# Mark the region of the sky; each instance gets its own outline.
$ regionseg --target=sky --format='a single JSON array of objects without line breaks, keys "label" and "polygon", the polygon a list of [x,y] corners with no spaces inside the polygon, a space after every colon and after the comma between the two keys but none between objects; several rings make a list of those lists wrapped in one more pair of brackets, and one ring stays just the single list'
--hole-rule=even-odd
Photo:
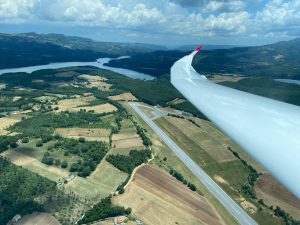
[{"label": "sky", "polygon": [[171,46],[202,43],[207,44],[250,45],[260,45],[294,38],[300,36],[300,0],[251,0],[247,1],[231,0],[0,0],[0,32],[7,33],[35,32],[40,33],[60,33],[91,38],[101,41],[150,43]]}]

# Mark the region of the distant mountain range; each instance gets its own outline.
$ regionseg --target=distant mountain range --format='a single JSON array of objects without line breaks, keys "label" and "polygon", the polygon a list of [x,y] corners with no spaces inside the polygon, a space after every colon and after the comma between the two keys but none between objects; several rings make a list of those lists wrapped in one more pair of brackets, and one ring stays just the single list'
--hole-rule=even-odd
[{"label": "distant mountain range", "polygon": [[[207,50],[222,49],[228,49],[233,48],[238,46],[232,45],[203,45],[203,50]],[[195,49],[195,48],[199,46],[197,45],[185,45],[178,47],[173,50],[186,51],[191,51]]]},{"label": "distant mountain range", "polygon": [[92,61],[100,57],[114,57],[126,55],[131,55],[151,52],[157,50],[166,50],[166,47],[148,44],[134,43],[121,43],[103,42],[95,41],[91,39],[71,36],[67,36],[59,34],[48,34],[26,33],[21,34],[0,34],[0,53],[2,57],[0,59],[0,68],[7,68],[28,66],[45,64],[53,62],[82,61]]},{"label": "distant mountain range", "polygon": [[[22,33],[24,34],[0,34],[0,68],[10,68],[45,64],[53,62],[84,61],[93,61],[98,58],[103,57],[114,57],[126,55],[130,55],[131,58],[111,61],[108,65],[111,66],[130,69],[149,74],[157,77],[165,74],[169,74],[170,68],[176,60],[189,53],[195,46],[192,45],[179,47],[175,50],[169,50],[162,46],[148,44],[134,43],[123,43],[101,42],[86,38],[53,34]],[[262,46],[248,47],[236,47],[229,45],[212,45],[204,46],[204,50],[197,54],[193,63],[194,68],[200,73],[209,74],[234,74],[250,76],[281,78],[300,79],[300,37],[292,40]]]},{"label": "distant mountain range", "polygon": [[201,52],[195,57],[194,64],[194,68],[198,71],[204,73],[218,73],[227,74],[225,73],[240,74],[250,76],[257,76],[270,77],[287,78],[300,79],[300,37],[292,40],[279,42],[278,43],[254,47],[241,47],[229,49],[225,49],[206,51]]},{"label": "distant mountain range", "polygon": [[[193,64],[194,68],[200,73],[208,74],[233,74],[249,76],[296,79],[300,79],[300,37],[292,40],[280,42],[268,45],[251,47],[237,47],[226,49],[203,50],[196,55]],[[161,76],[170,72],[170,68],[174,62],[183,56],[191,52],[175,51],[157,51],[135,55],[128,59],[116,60],[112,61],[107,65],[112,66],[136,70],[141,72],[150,74],[154,76]]]}]

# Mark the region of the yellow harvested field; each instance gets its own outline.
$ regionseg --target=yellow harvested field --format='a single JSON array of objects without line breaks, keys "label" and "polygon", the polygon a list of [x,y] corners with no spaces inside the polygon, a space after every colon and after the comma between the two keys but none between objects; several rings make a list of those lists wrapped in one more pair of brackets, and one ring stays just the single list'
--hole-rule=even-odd
[{"label": "yellow harvested field", "polygon": [[21,121],[21,119],[16,117],[2,117],[4,118],[0,118],[0,129],[6,129],[10,126],[11,126],[20,121]]},{"label": "yellow harvested field", "polygon": [[20,96],[17,96],[13,97],[13,102],[20,100],[22,97]]},{"label": "yellow harvested field", "polygon": [[79,75],[78,77],[87,81],[86,87],[92,88],[95,87],[100,89],[101,90],[108,90],[110,89],[112,85],[105,82],[107,79],[103,77],[99,76],[93,76],[85,74],[81,74],[83,75]]},{"label": "yellow harvested field", "polygon": [[24,154],[19,151],[13,150],[4,151],[1,155],[5,157],[10,161],[15,164],[23,167],[42,176],[46,177],[51,180],[56,181],[60,180],[58,179],[69,174],[69,172],[60,168],[52,166],[48,166],[42,163],[35,158],[28,155]]},{"label": "yellow harvested field", "polygon": [[133,93],[128,92],[127,93],[123,93],[118,95],[110,96],[108,97],[112,100],[119,101],[135,101],[138,99],[133,95],[131,94]]},{"label": "yellow harvested field", "polygon": [[0,90],[5,88],[6,86],[6,84],[0,83]]},{"label": "yellow harvested field", "polygon": [[115,148],[137,148],[142,147],[144,146],[141,138],[139,137],[137,138],[125,139],[123,140],[113,141],[112,144],[114,147]]},{"label": "yellow harvested field", "polygon": [[138,138],[139,136],[139,135],[135,133],[129,134],[130,133],[125,133],[121,132],[123,133],[113,134],[112,136],[112,140],[115,141],[129,139]]},{"label": "yellow harvested field", "polygon": [[54,96],[50,96],[46,95],[45,96],[41,96],[34,99],[36,99],[40,101],[44,101],[49,100],[47,101],[55,100],[58,98]]},{"label": "yellow harvested field", "polygon": [[87,140],[94,141],[109,141],[110,129],[92,128],[58,128],[55,130],[55,134],[58,134],[64,137],[77,139],[81,137],[83,137]]},{"label": "yellow harvested field", "polygon": [[14,224],[19,225],[60,225],[60,222],[50,214],[48,213],[40,213],[34,212],[34,213],[27,215],[21,218],[21,220]]},{"label": "yellow harvested field", "polygon": [[6,135],[10,133],[10,132],[6,130],[9,127],[21,121],[21,118],[17,116],[12,116],[10,117],[4,117],[0,118],[0,136],[2,135]]},{"label": "yellow harvested field", "polygon": [[168,103],[172,105],[173,105],[179,104],[185,102],[187,101],[184,99],[177,98],[169,102]]},{"label": "yellow harvested field", "polygon": [[165,225],[177,224],[186,225],[194,225],[198,224],[207,225],[220,225],[224,223],[214,208],[209,204],[205,198],[190,190],[184,185],[163,170],[146,165],[139,168],[136,172],[133,180],[126,189],[125,193],[117,196],[113,198],[113,203],[133,208],[132,214],[146,224]]},{"label": "yellow harvested field", "polygon": [[87,199],[94,203],[99,201],[102,198],[114,193],[118,186],[122,182],[127,178],[127,174],[121,171],[114,167],[110,164],[104,159],[103,159],[96,169],[89,177],[85,178],[78,177],[78,176],[66,185],[65,188],[67,191],[71,191],[83,199]]},{"label": "yellow harvested field", "polygon": [[114,106],[108,103],[103,104],[94,106],[89,106],[73,108],[73,111],[81,111],[79,110],[94,111],[96,113],[105,113],[117,111],[117,108]]},{"label": "yellow harvested field", "polygon": [[132,134],[128,133],[129,134],[123,133],[119,133],[121,134],[114,134],[112,137],[112,146],[115,148],[137,148],[145,146],[143,144],[143,143],[142,139],[135,133]]},{"label": "yellow harvested field", "polygon": [[73,109],[83,105],[87,105],[90,101],[92,101],[96,99],[94,96],[84,97],[78,97],[77,95],[77,98],[67,99],[62,100],[58,101],[58,105],[54,105],[53,107],[54,107],[58,106],[59,108],[58,110],[59,112],[69,110],[69,111],[73,110]]},{"label": "yellow harvested field", "polygon": [[225,81],[230,82],[237,82],[241,80],[246,78],[247,77],[235,76],[225,76],[217,75],[213,75],[213,77],[209,79],[216,83],[227,82]]},{"label": "yellow harvested field", "polygon": [[255,187],[255,191],[257,195],[258,199],[263,199],[266,204],[271,205],[277,205],[293,216],[295,219],[300,220],[300,199],[299,199],[294,195],[290,192],[273,177],[271,175],[267,174],[263,174],[258,180],[256,183]]}]

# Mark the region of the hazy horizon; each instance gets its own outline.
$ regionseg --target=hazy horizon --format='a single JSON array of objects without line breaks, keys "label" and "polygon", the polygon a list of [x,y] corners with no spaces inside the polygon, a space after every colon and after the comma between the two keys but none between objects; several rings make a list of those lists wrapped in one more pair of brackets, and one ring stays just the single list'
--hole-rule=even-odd
[{"label": "hazy horizon", "polygon": [[243,1],[206,0],[202,1],[190,0],[167,0],[155,1],[135,0],[131,1],[119,0],[88,0],[83,2],[76,0],[54,0],[50,1],[26,0],[0,0],[0,33],[23,33],[27,32],[46,33],[61,33],[66,35],[86,37],[99,41],[154,44],[168,46],[177,46],[201,43],[205,44],[250,46],[267,44],[292,39],[300,36],[300,0],[265,0]]}]

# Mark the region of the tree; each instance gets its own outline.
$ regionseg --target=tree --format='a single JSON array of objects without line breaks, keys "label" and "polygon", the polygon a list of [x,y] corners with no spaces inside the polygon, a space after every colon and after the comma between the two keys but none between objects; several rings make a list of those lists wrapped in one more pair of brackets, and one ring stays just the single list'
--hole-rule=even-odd
[{"label": "tree", "polygon": [[42,142],[44,141],[39,141],[36,143],[36,147],[42,147],[44,143]]},{"label": "tree", "polygon": [[27,137],[23,137],[22,139],[22,143],[28,143],[29,142],[29,138]]},{"label": "tree", "polygon": [[85,138],[81,137],[78,139],[80,141],[78,142],[85,143]]},{"label": "tree", "polygon": [[130,215],[132,211],[132,208],[129,207],[125,209],[125,214]]},{"label": "tree", "polygon": [[54,159],[50,157],[43,157],[42,162],[43,163],[47,165],[53,165],[54,161]]},{"label": "tree", "polygon": [[61,165],[61,160],[60,159],[56,159],[54,164],[57,166]]},{"label": "tree", "polygon": [[17,148],[18,146],[19,145],[15,142],[14,142],[10,144],[10,147],[13,148]]},{"label": "tree", "polygon": [[63,168],[67,168],[68,166],[68,165],[67,161],[63,161],[61,164],[62,169]]}]

